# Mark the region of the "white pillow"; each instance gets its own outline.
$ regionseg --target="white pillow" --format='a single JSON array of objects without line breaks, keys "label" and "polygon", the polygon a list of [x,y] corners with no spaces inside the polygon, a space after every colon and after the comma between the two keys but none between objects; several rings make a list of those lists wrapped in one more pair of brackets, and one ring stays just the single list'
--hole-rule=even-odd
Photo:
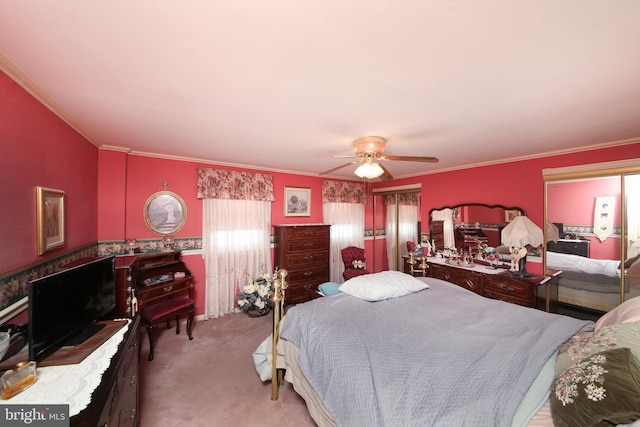
[{"label": "white pillow", "polygon": [[640,297],[635,297],[626,301],[612,310],[603,315],[596,323],[595,328],[595,332],[606,326],[622,323],[636,322],[640,321]]},{"label": "white pillow", "polygon": [[368,301],[378,301],[402,296],[428,288],[430,287],[420,280],[408,274],[396,271],[384,271],[382,272],[358,276],[348,280],[340,286],[340,291],[361,299]]}]

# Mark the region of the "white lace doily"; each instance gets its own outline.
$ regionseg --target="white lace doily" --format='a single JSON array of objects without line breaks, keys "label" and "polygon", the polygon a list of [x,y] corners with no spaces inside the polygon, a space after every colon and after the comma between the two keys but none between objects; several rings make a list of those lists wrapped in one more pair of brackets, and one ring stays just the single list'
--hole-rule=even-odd
[{"label": "white lace doily", "polygon": [[103,374],[110,365],[111,361],[131,324],[131,319],[123,319],[128,320],[128,324],[120,329],[104,343],[81,362],[77,364],[50,366],[36,369],[37,377],[37,383],[5,402],[12,404],[70,404],[70,416],[76,415],[90,404],[92,393],[101,382]]}]

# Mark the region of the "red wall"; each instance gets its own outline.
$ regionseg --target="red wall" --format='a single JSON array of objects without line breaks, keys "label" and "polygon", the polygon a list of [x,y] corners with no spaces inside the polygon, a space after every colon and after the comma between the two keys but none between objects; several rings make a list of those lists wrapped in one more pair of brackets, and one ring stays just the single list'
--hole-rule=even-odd
[{"label": "red wall", "polygon": [[[142,209],[149,196],[162,189],[161,180],[169,181],[168,189],[180,195],[187,205],[187,221],[185,227],[177,233],[177,237],[200,237],[202,226],[201,200],[196,199],[197,166],[220,168],[226,167],[131,155],[121,152],[99,150],[39,103],[5,75],[0,72],[0,142],[3,154],[0,158],[0,194],[6,204],[0,215],[3,237],[0,241],[0,275],[97,241],[154,238],[159,238],[145,226]],[[542,169],[640,157],[640,144],[625,146],[427,175],[374,185],[378,187],[420,183],[422,187],[421,217],[426,231],[429,209],[466,202],[480,202],[523,207],[537,225],[543,221],[543,192]],[[272,207],[272,223],[323,223],[321,203],[321,178],[265,171],[273,175],[276,199]],[[36,253],[35,218],[35,189],[37,185],[66,190],[67,242],[65,247],[38,257]],[[286,185],[312,188],[311,217],[284,218],[283,213],[283,192]],[[197,313],[203,313],[204,287],[204,267],[201,256],[186,256],[187,264],[196,277]],[[372,228],[372,205],[366,204],[366,228]],[[378,240],[377,256],[384,257],[384,240]],[[364,244],[368,254],[374,249],[370,239]],[[378,227],[384,227],[382,214],[377,216]]]},{"label": "red wall", "polygon": [[[1,234],[0,243],[0,274],[22,266],[38,262],[72,249],[96,242],[98,234],[97,202],[98,198],[98,182],[96,172],[98,165],[98,149],[27,93],[5,74],[0,71],[0,144],[2,148],[0,159],[0,199],[4,202],[0,213]],[[65,191],[65,246],[38,257],[36,239],[36,185]]]},{"label": "red wall", "polygon": [[507,206],[518,206],[524,209],[532,220],[541,227],[544,221],[544,186],[542,174],[543,169],[578,165],[636,158],[640,157],[640,143],[629,145],[533,159],[428,175],[397,180],[390,183],[374,184],[375,188],[413,184],[420,183],[422,188],[421,218],[427,218],[430,209],[470,202],[480,202],[490,204],[501,204]]},{"label": "red wall", "polygon": [[[549,205],[555,208],[548,210],[548,217],[550,221],[577,226],[592,226],[594,221],[595,203],[594,197],[607,196],[616,196],[615,206],[620,206],[621,188],[621,177],[612,177],[561,183],[561,187],[554,183],[548,183],[547,196]],[[614,237],[607,238],[602,243],[598,238],[592,237],[590,245],[590,257],[598,259],[620,259],[620,237]],[[621,212],[617,208],[613,217],[613,227],[621,227]]]}]

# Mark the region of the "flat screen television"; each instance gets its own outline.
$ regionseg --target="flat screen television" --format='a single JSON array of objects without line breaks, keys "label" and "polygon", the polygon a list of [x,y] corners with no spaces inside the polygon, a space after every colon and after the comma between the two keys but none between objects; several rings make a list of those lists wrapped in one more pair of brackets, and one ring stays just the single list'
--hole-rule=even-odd
[{"label": "flat screen television", "polygon": [[96,332],[102,326],[95,323],[115,308],[116,302],[115,277],[115,255],[94,260],[29,282],[28,319],[28,334],[29,360],[41,360],[62,346],[76,345]]}]

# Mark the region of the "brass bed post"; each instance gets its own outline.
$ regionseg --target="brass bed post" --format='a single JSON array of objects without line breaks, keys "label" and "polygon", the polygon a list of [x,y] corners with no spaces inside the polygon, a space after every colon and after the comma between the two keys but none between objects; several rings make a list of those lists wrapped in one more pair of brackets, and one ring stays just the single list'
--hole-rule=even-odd
[{"label": "brass bed post", "polygon": [[277,357],[277,346],[279,339],[279,325],[284,315],[285,295],[285,290],[287,289],[288,285],[285,279],[288,273],[287,270],[281,269],[278,273],[279,278],[274,279],[272,283],[273,284],[274,292],[269,297],[273,304],[273,324],[272,347],[272,374],[271,378],[272,386],[272,391],[271,400],[276,401],[278,398],[278,388],[283,382],[283,374],[282,370],[278,370],[276,365]]}]

